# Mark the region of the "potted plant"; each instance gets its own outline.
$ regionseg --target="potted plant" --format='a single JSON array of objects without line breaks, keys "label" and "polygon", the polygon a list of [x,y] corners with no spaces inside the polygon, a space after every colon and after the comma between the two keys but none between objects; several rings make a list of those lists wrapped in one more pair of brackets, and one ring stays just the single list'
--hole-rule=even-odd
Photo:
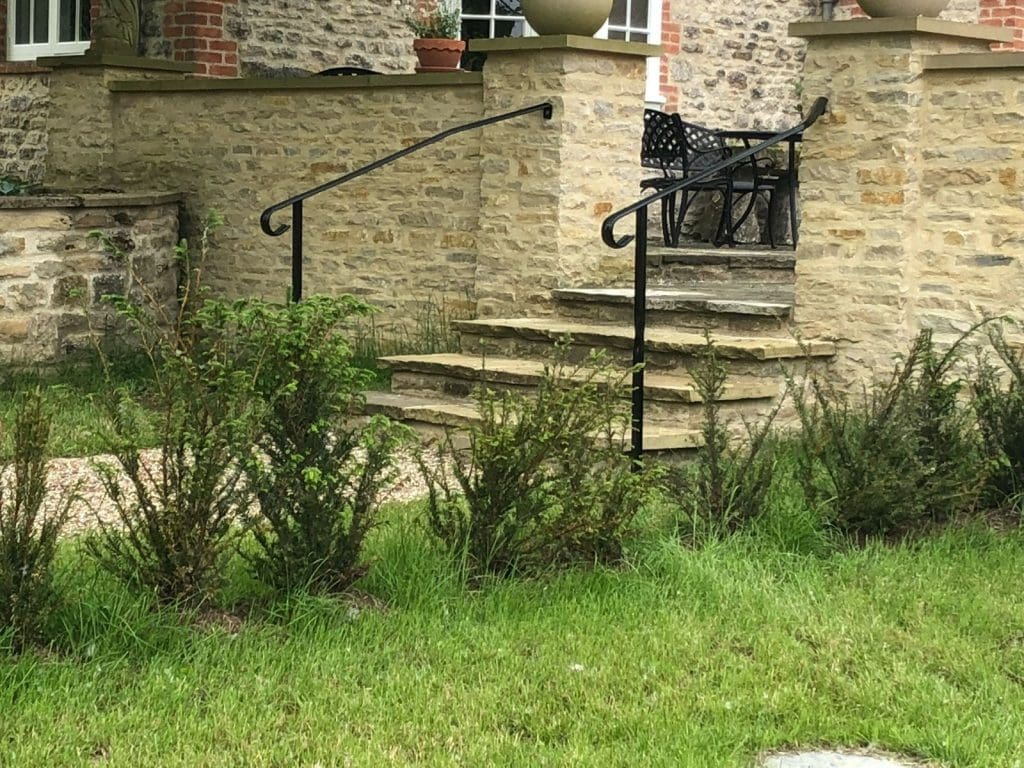
[{"label": "potted plant", "polygon": [[458,70],[462,54],[466,47],[465,41],[459,39],[461,28],[461,11],[457,0],[436,0],[432,7],[407,18],[407,24],[416,36],[413,46],[420,63],[416,68],[416,72],[446,72]]}]

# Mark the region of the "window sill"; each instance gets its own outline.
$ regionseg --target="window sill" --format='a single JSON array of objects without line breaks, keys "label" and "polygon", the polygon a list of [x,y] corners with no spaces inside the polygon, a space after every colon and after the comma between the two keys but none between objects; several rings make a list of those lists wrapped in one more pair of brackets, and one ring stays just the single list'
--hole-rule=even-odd
[{"label": "window sill", "polygon": [[0,61],[0,74],[39,74],[48,73],[52,70],[46,67],[42,67],[31,61],[15,62],[6,62]]}]

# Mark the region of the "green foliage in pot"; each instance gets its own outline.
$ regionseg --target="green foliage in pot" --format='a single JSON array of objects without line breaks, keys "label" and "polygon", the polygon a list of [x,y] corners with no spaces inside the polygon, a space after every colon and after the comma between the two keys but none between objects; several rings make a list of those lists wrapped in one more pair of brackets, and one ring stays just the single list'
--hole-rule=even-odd
[{"label": "green foliage in pot", "polygon": [[448,39],[459,40],[461,33],[461,13],[460,6],[450,0],[438,0],[431,9],[421,11],[406,18],[407,25],[419,39]]}]

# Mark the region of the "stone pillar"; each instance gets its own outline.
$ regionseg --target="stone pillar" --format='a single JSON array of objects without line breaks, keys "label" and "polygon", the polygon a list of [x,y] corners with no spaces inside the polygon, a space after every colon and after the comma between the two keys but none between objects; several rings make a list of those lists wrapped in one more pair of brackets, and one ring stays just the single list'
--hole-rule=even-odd
[{"label": "stone pillar", "polygon": [[[660,55],[659,47],[642,44],[562,36],[472,41],[471,49],[487,53],[483,89],[485,115],[495,115],[546,101],[554,103],[553,119],[546,121],[537,115],[492,125],[481,132],[481,201],[476,282],[479,314],[483,317],[506,313],[541,314],[549,308],[552,288],[591,285],[612,285],[632,278],[632,250],[611,250],[600,239],[600,225],[607,214],[638,199],[642,171],[638,162],[642,136],[646,57]],[[631,232],[631,222],[619,231]]]},{"label": "stone pillar", "polygon": [[800,163],[802,218],[798,252],[795,321],[803,337],[830,339],[838,342],[837,372],[841,380],[852,382],[890,369],[894,355],[906,351],[910,340],[919,330],[919,320],[909,308],[922,243],[922,159],[930,149],[924,137],[926,98],[925,57],[930,54],[987,51],[991,43],[1009,40],[1010,31],[987,26],[918,18],[893,18],[868,20],[794,23],[789,32],[808,41],[803,90],[805,100],[827,95],[831,111],[805,136]]},{"label": "stone pillar", "polygon": [[65,191],[118,187],[118,180],[112,176],[112,158],[115,147],[113,119],[114,101],[108,85],[113,81],[149,78],[181,78],[193,68],[190,64],[88,51],[85,55],[42,58],[37,63],[53,69],[50,76],[50,104],[46,124],[47,152],[43,182],[46,187]]}]

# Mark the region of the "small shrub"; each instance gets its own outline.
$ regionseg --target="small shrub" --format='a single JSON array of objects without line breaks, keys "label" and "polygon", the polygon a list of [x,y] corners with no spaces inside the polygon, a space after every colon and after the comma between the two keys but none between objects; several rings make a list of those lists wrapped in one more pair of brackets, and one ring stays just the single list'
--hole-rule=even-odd
[{"label": "small shrub", "polygon": [[255,440],[262,407],[249,374],[236,365],[234,312],[230,306],[209,299],[202,279],[209,233],[218,222],[212,216],[202,236],[199,252],[195,257],[184,240],[176,249],[181,276],[178,307],[170,309],[156,300],[115,245],[107,240],[108,251],[123,260],[140,294],[108,297],[146,355],[154,374],[146,404],[155,415],[158,445],[151,459],[144,456],[140,444],[142,408],[127,389],[110,385],[109,395],[102,400],[110,424],[107,440],[118,465],[96,464],[102,484],[117,514],[114,522],[98,520],[97,532],[88,543],[89,550],[108,571],[153,595],[162,603],[199,603],[209,596],[220,580],[223,559],[231,544],[233,525],[248,508],[251,496],[244,479],[243,462]]},{"label": "small shrub", "polygon": [[973,328],[942,355],[937,352],[930,331],[923,331],[914,342],[904,362],[896,367],[888,381],[871,389],[860,402],[838,392],[830,383],[816,376],[796,402],[801,422],[800,477],[807,499],[827,510],[829,520],[841,531],[859,538],[910,534],[948,520],[975,504],[984,473],[967,408],[961,403],[964,382],[954,371],[963,342],[973,333]]},{"label": "small shrub", "polygon": [[421,459],[421,468],[429,487],[428,524],[434,535],[477,574],[508,575],[516,571],[535,572],[553,566],[584,562],[611,562],[621,558],[624,535],[649,494],[654,473],[635,472],[618,439],[627,429],[622,412],[624,381],[615,379],[601,358],[592,356],[585,364],[570,369],[562,360],[546,368],[535,395],[478,389],[475,398],[481,421],[468,428],[469,450],[459,450],[450,432],[440,447],[441,469],[432,469]]},{"label": "small shrub", "polygon": [[382,486],[392,477],[394,453],[405,431],[385,418],[375,416],[365,427],[348,424],[363,402],[362,394],[373,374],[353,365],[352,349],[342,332],[354,317],[367,315],[371,308],[353,298],[316,297],[280,308],[252,302],[241,313],[241,338],[248,369],[254,372],[257,389],[267,405],[255,453],[249,458],[248,471],[261,509],[251,528],[259,550],[249,557],[261,579],[277,589],[307,588],[316,592],[341,592],[350,586],[366,571],[360,559],[365,536],[376,521]]},{"label": "small shrub", "polygon": [[1001,509],[1010,506],[1020,508],[1021,497],[1024,492],[1024,353],[1009,346],[1001,327],[995,327],[990,332],[989,337],[993,348],[1005,372],[1005,379],[988,358],[981,359],[973,384],[974,406],[986,456],[990,467],[985,492],[986,502]]},{"label": "small shrub", "polygon": [[698,453],[695,465],[676,473],[674,485],[678,493],[681,518],[679,525],[680,533],[695,540],[719,537],[733,533],[761,515],[765,510],[775,476],[775,460],[773,426],[783,402],[782,398],[760,425],[746,424],[746,441],[739,447],[731,436],[721,413],[721,403],[728,377],[727,370],[717,356],[709,336],[700,363],[690,372],[702,401],[704,445]]},{"label": "small shrub", "polygon": [[459,39],[461,27],[461,6],[453,0],[435,0],[429,6],[419,11],[414,15],[407,17],[406,21],[407,25],[417,38],[426,39]]},{"label": "small shrub", "polygon": [[59,536],[67,521],[72,496],[67,495],[51,513],[43,510],[47,494],[47,449],[50,427],[50,415],[46,412],[39,388],[20,393],[15,404],[13,423],[13,459],[0,473],[0,635],[10,631],[16,651],[38,638],[42,623],[54,606],[55,596],[52,580],[52,568]]},{"label": "small shrub", "polygon": [[30,195],[35,189],[36,185],[13,175],[0,175],[0,196],[23,196]]}]

